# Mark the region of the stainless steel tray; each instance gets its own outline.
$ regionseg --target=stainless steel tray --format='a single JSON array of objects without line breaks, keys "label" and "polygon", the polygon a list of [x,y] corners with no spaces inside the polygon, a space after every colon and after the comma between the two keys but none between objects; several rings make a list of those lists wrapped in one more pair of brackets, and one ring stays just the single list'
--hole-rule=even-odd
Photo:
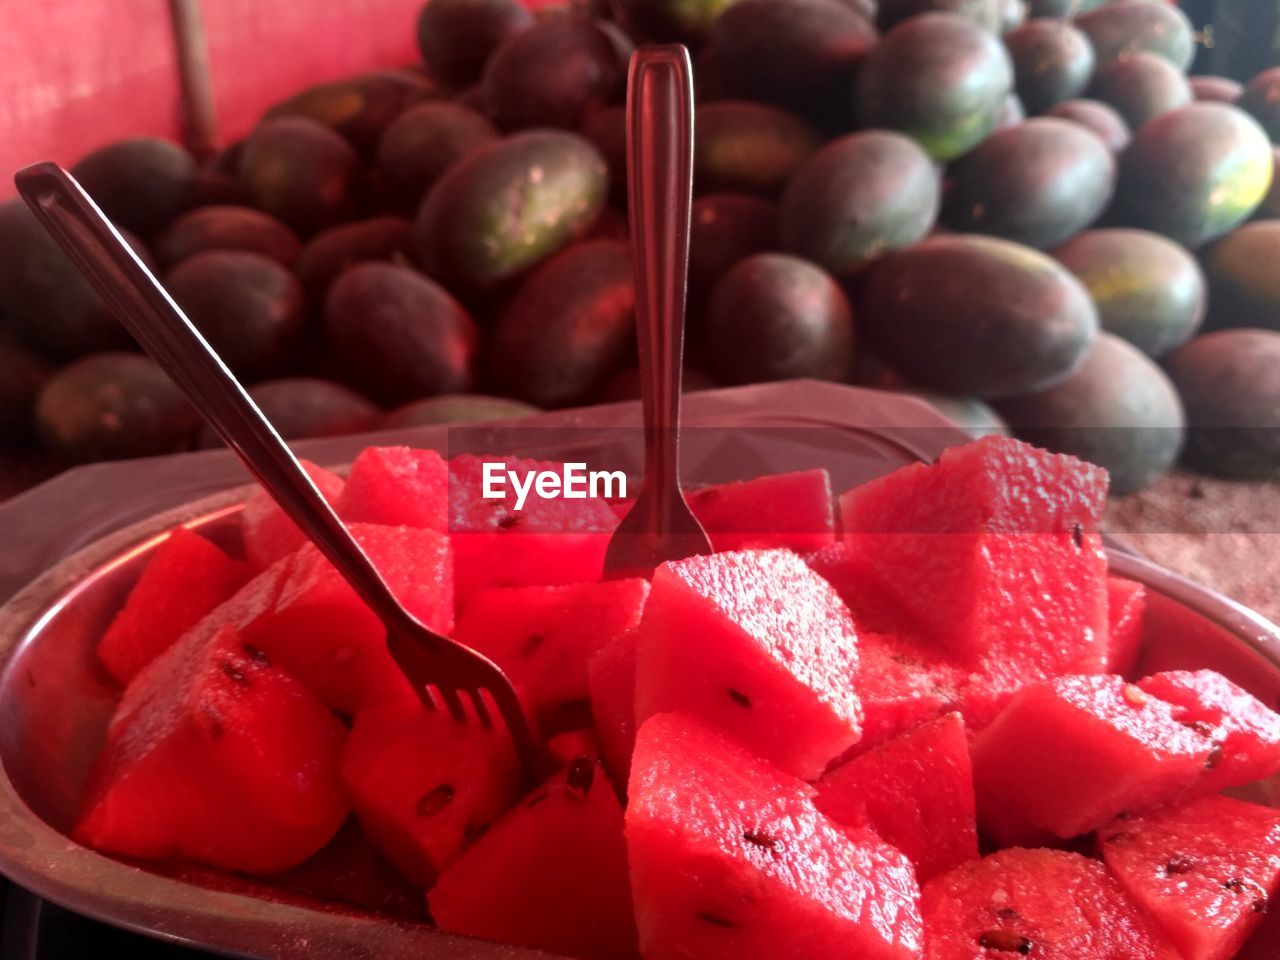
[{"label": "stainless steel tray", "polygon": [[[233,538],[244,487],[208,492],[244,480],[229,454],[215,452],[75,470],[0,509],[0,538],[10,555],[0,571],[0,597],[36,575],[0,612],[0,873],[61,906],[118,926],[229,955],[280,958],[435,958],[497,960],[545,956],[536,952],[440,934],[428,927],[327,906],[277,902],[231,889],[212,889],[120,862],[77,845],[64,835],[117,696],[95,665],[94,644],[165,531],[182,523],[218,539]],[[800,382],[694,395],[688,399],[686,473],[707,482],[826,465],[840,490],[914,461],[928,460],[965,437],[923,404],[888,394],[826,384]],[[1280,630],[1230,601],[1136,557],[1112,551],[1113,569],[1146,584],[1153,592],[1143,658],[1148,669],[1211,665],[1272,704],[1280,703]],[[299,445],[301,453],[323,463],[347,462],[368,443],[404,442],[450,451],[466,448],[552,457],[587,456],[595,464],[635,467],[639,453],[638,407],[623,404],[545,415],[507,427],[414,430]]]}]

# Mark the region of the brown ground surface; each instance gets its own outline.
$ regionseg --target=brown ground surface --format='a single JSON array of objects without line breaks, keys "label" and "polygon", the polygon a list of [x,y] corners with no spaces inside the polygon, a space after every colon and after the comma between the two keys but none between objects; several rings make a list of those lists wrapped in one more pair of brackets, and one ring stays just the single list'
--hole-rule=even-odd
[{"label": "brown ground surface", "polygon": [[1155,561],[1190,578],[1206,584],[1280,623],[1280,484],[1216,480],[1179,472],[1166,476],[1154,486],[1138,494],[1113,502],[1108,509],[1108,528]]}]

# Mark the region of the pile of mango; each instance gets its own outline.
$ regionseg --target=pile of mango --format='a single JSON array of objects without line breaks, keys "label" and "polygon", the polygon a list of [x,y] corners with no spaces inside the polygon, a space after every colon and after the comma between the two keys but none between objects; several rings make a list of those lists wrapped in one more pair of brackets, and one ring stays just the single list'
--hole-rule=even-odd
[{"label": "pile of mango", "polygon": [[[1144,488],[1177,461],[1236,478],[1280,477],[1280,186],[1272,188],[1280,129],[1280,68],[1242,85],[1222,77],[1188,76],[1198,38],[1187,16],[1164,0],[596,0],[532,13],[513,0],[430,0],[418,22],[422,63],[317,85],[274,106],[248,136],[201,165],[177,144],[141,137],[101,148],[73,166],[76,174],[288,438],[328,435],[383,426],[489,418],[635,396],[634,295],[626,227],[624,98],[627,59],[636,42],[684,42],[693,51],[698,102],[686,389],[811,376],[918,393],[976,432],[1001,430],[1106,465],[1120,494]],[[136,348],[18,200],[0,208],[0,426],[8,443],[38,444],[63,462],[155,454],[214,442],[162,373]]]}]

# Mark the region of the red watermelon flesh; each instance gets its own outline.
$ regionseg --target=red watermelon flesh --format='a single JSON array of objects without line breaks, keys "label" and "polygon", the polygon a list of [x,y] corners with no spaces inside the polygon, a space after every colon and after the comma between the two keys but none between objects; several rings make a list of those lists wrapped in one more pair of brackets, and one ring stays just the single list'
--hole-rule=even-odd
[{"label": "red watermelon flesh", "polygon": [[819,549],[835,540],[834,504],[829,475],[825,469],[816,469],[766,476],[751,480],[707,487],[689,494],[687,502],[707,533],[715,551],[784,547],[801,552]]},{"label": "red watermelon flesh", "polygon": [[216,607],[233,595],[248,579],[248,565],[230,558],[218,547],[195,532],[179,526],[155,551],[121,609],[99,643],[97,655],[112,677],[124,687],[137,673]]},{"label": "red watermelon flesh", "polygon": [[259,874],[277,873],[298,865],[324,847],[345,819],[350,808],[337,769],[345,731],[341,723],[295,679],[228,627],[207,635],[194,631],[142,671],[127,690],[103,751],[91,775],[74,839],[98,850],[145,859],[194,861],[232,871]]},{"label": "red watermelon flesh", "polygon": [[[263,570],[302,547],[308,541],[305,535],[264,490],[258,489],[246,500],[241,519],[246,556],[255,571]],[[337,504],[345,483],[340,476],[309,461],[301,460],[302,464],[326,500],[331,504]]]},{"label": "red watermelon flesh", "polygon": [[853,759],[827,774],[818,784],[817,806],[828,816],[842,824],[871,826],[880,837],[904,853],[913,863],[920,883],[978,856],[974,788],[967,733],[962,716],[952,712]]},{"label": "red watermelon flesh", "polygon": [[430,886],[471,840],[480,835],[519,799],[521,776],[506,729],[456,722],[447,711],[429,709],[414,698],[368,706],[358,713],[341,758],[341,773],[368,839],[411,881],[421,887]]},{"label": "red watermelon flesh", "polygon": [[437,451],[395,447],[369,447],[361,452],[352,465],[337,504],[338,511],[345,521],[430,529],[442,532],[447,531],[448,467]]},{"label": "red watermelon flesh", "polygon": [[1095,830],[1122,813],[1140,813],[1176,799],[1201,779],[1214,748],[1210,738],[1178,722],[1170,706],[1117,676],[1067,676],[1023,690],[973,743],[972,756],[980,820],[984,829],[999,845],[1024,835],[1027,824],[1065,839]]},{"label": "red watermelon flesh", "polygon": [[547,733],[579,726],[590,719],[588,668],[591,658],[615,637],[638,626],[649,591],[649,583],[642,579],[618,580],[544,587],[487,588],[476,593],[459,618],[454,638],[484,654],[506,670]]},{"label": "red watermelon flesh", "polygon": [[641,950],[646,960],[720,960],[800,960],[906,960],[920,957],[922,942],[917,886],[909,860],[869,832],[843,829],[819,812],[812,802],[812,789],[756,757],[732,738],[683,713],[652,716],[639,731],[629,790],[627,837]]},{"label": "red watermelon flesh", "polygon": [[589,666],[589,685],[594,729],[606,767],[621,795],[625,795],[635,741],[636,724],[635,697],[636,665],[636,631],[631,631],[615,638],[594,656]]},{"label": "red watermelon flesh", "polygon": [[599,763],[584,757],[576,760],[525,799],[471,846],[441,877],[429,897],[429,908],[440,930],[519,945],[585,960],[623,960],[636,956],[636,932],[630,892],[622,808]]},{"label": "red watermelon flesh", "polygon": [[1135,902],[1157,921],[1185,960],[1230,960],[1259,925],[1280,885],[1280,811],[1215,795],[1144,816],[1114,822],[1099,834],[1104,861]]},{"label": "red watermelon flesh", "polygon": [[651,595],[637,637],[636,720],[677,709],[691,712],[735,736],[770,762],[803,779],[816,779],[831,761],[859,741],[861,712],[854,686],[857,674],[857,642],[852,618],[831,587],[788,550],[722,553],[663,564],[655,571]]},{"label": "red watermelon flesh", "polygon": [[926,960],[1015,960],[1021,956],[1038,960],[1179,960],[1178,955],[1155,926],[1128,897],[1103,864],[1074,852],[1013,848],[965,864],[926,883],[921,901],[927,940]]},{"label": "red watermelon flesh", "polygon": [[1139,658],[1146,604],[1146,589],[1141,583],[1110,575],[1107,579],[1109,635],[1107,661],[1107,672],[1128,677],[1135,668]]},{"label": "red watermelon flesh", "polygon": [[1104,666],[1106,650],[1106,561],[1097,530],[1106,495],[1106,472],[1069,457],[1051,454],[1003,437],[990,437],[945,451],[936,464],[911,466],[847,492],[839,501],[845,537],[862,541],[879,584],[921,625],[927,636],[969,663],[1015,662],[1038,676],[1098,670]]},{"label": "red watermelon flesh", "polygon": [[956,709],[961,700],[966,674],[945,659],[935,647],[899,635],[862,632],[859,636],[859,665],[856,683],[864,714],[862,739],[857,750],[878,745]]},{"label": "red watermelon flesh", "polygon": [[[387,649],[385,628],[318,549],[309,543],[291,559],[287,577],[269,614],[246,628],[246,637],[271,655],[331,707],[352,714],[363,704],[403,696],[409,688]],[[448,539],[437,531],[352,523],[351,531],[407,609],[431,628],[448,634],[452,626],[451,562]]]},{"label": "red watermelon flesh", "polygon": [[503,499],[483,498],[484,463],[500,463],[523,478],[531,471],[561,471],[562,465],[522,459],[459,455],[449,462],[449,528],[454,548],[457,608],[462,609],[477,590],[491,586],[527,586],[564,584],[600,580],[610,534],[616,526],[619,518],[604,499],[543,499],[531,491],[521,510],[516,510],[516,496],[507,482]]},{"label": "red watermelon flesh", "polygon": [[1207,670],[1160,673],[1139,681],[1138,685],[1148,693],[1172,705],[1174,719],[1211,738],[1215,747],[1209,767],[1196,789],[1198,793],[1210,793],[1268,778],[1280,772],[1280,716],[1250,694],[1220,674]]},{"label": "red watermelon flesh", "polygon": [[918,623],[881,583],[875,569],[877,559],[867,551],[863,537],[841,541],[807,556],[806,561],[812,569],[830,583],[848,607],[859,630],[873,633],[918,635],[921,631]]}]

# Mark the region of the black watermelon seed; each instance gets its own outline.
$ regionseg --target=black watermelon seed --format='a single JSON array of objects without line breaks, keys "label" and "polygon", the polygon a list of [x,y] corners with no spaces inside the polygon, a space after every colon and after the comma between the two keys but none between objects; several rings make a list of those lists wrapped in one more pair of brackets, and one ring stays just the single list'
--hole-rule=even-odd
[{"label": "black watermelon seed", "polygon": [[736,703],[743,708],[750,709],[752,705],[752,701],[748,696],[733,688],[728,688],[728,696]]},{"label": "black watermelon seed", "polygon": [[438,815],[451,803],[455,796],[455,789],[450,785],[446,783],[438,786],[424,794],[420,799],[417,806],[417,816],[422,817],[428,817]]},{"label": "black watermelon seed", "polygon": [[1072,537],[1075,547],[1079,550],[1083,548],[1084,528],[1079,522],[1073,524],[1072,531]]},{"label": "black watermelon seed", "polygon": [[265,651],[248,643],[243,643],[242,648],[243,652],[252,660],[264,666],[270,666],[271,662]]},{"label": "black watermelon seed", "polygon": [[251,685],[249,679],[235,665],[228,661],[219,661],[219,668],[227,677],[240,686],[247,687]]},{"label": "black watermelon seed", "polygon": [[525,641],[522,648],[522,654],[526,657],[532,656],[545,642],[545,636],[540,633],[536,633],[529,636]]},{"label": "black watermelon seed", "polygon": [[590,792],[595,778],[595,763],[590,757],[580,756],[570,763],[566,776],[566,783],[570,791],[584,797]]},{"label": "black watermelon seed", "polygon": [[1195,862],[1191,857],[1183,855],[1178,855],[1171,858],[1166,864],[1164,868],[1166,875],[1173,876],[1185,874],[1191,871],[1195,866]]},{"label": "black watermelon seed", "polygon": [[512,514],[506,514],[497,521],[497,526],[502,529],[510,529],[516,526],[520,523],[521,518]]},{"label": "black watermelon seed", "polygon": [[697,919],[714,926],[724,929],[733,929],[736,924],[715,914],[705,911],[700,911],[695,914]]},{"label": "black watermelon seed", "polygon": [[984,949],[1010,953],[1015,953],[1025,956],[1030,954],[1034,946],[1031,940],[1013,931],[1005,930],[996,930],[983,933],[979,938],[979,945]]},{"label": "black watermelon seed", "polygon": [[749,830],[743,833],[744,839],[748,842],[756,846],[776,852],[780,849],[781,843],[778,838],[768,834]]},{"label": "black watermelon seed", "polygon": [[1252,912],[1257,913],[1266,913],[1268,909],[1268,901],[1265,896],[1255,899],[1251,905]]},{"label": "black watermelon seed", "polygon": [[1204,762],[1204,768],[1207,770],[1212,770],[1219,766],[1224,757],[1224,752],[1222,746],[1216,746],[1210,753]]}]

